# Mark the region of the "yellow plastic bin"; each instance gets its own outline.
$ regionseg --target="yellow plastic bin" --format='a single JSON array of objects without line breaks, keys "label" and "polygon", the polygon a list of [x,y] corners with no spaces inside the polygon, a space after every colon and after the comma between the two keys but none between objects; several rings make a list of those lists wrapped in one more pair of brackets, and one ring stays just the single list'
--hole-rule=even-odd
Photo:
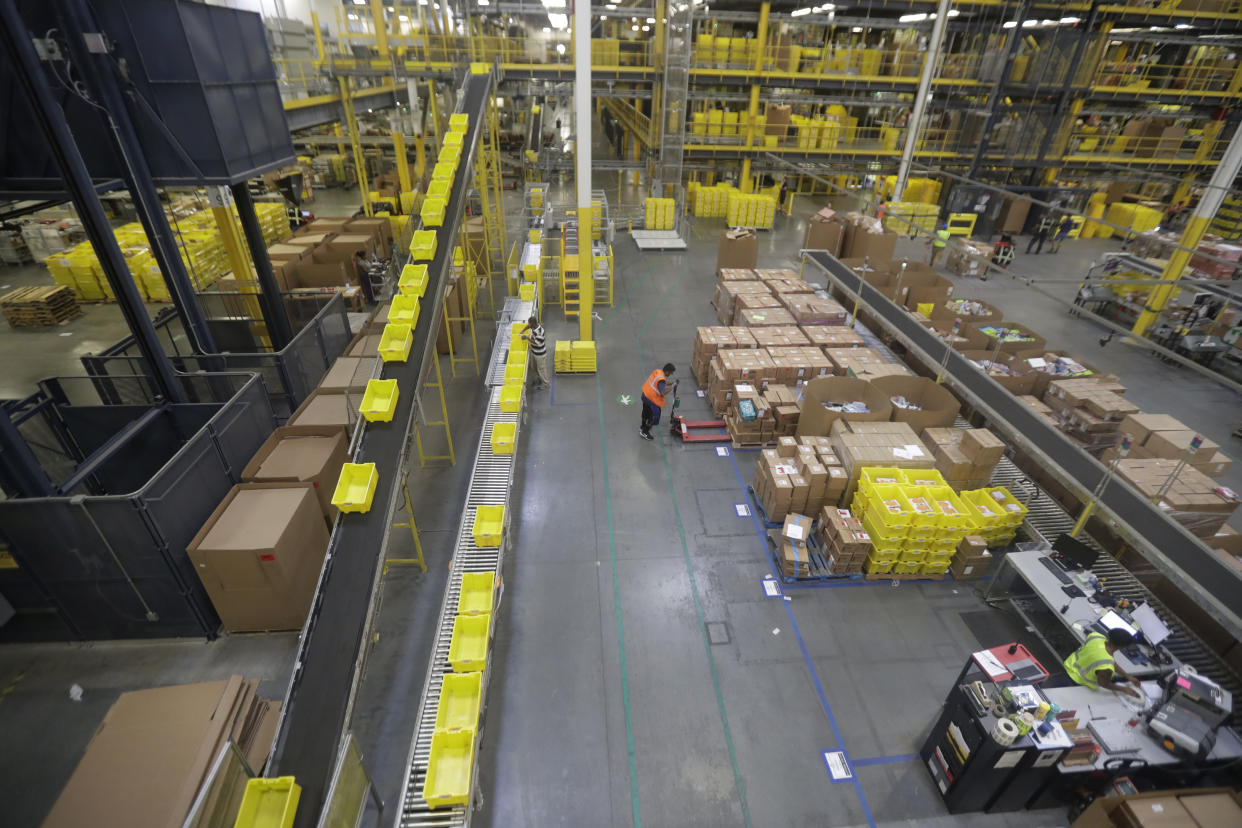
[{"label": "yellow plastic bin", "polygon": [[502,387],[499,398],[499,406],[501,411],[505,413],[519,413],[521,408],[522,388],[522,384],[508,384]]},{"label": "yellow plastic bin", "polygon": [[476,546],[492,548],[500,546],[503,533],[505,510],[504,505],[486,505],[476,507],[473,529],[473,536]]},{"label": "yellow plastic bin", "polygon": [[443,224],[445,216],[447,203],[445,199],[436,197],[429,196],[425,198],[420,211],[420,216],[424,226],[433,227],[438,227]]},{"label": "yellow plastic bin", "polygon": [[438,808],[467,805],[471,794],[476,732],[472,728],[454,731],[446,730],[433,733],[423,794],[425,800],[431,808]]},{"label": "yellow plastic bin", "polygon": [[481,672],[458,674],[446,674],[443,679],[438,705],[434,732],[439,731],[477,730],[481,699]]},{"label": "yellow plastic bin", "polygon": [[535,298],[535,292],[536,286],[533,284],[523,284],[519,286],[519,299],[522,301],[533,301]]},{"label": "yellow plastic bin", "polygon": [[392,322],[384,327],[377,350],[383,362],[403,362],[407,359],[412,346],[412,327],[408,324]]},{"label": "yellow plastic bin", "polygon": [[458,601],[457,615],[477,615],[491,612],[494,604],[495,583],[496,577],[494,573],[485,572],[483,573],[464,573],[462,577],[462,583]]},{"label": "yellow plastic bin", "polygon": [[448,659],[454,673],[478,672],[483,670],[486,664],[490,633],[491,613],[455,616],[449,650]]},{"label": "yellow plastic bin", "polygon": [[272,778],[254,778],[247,781],[241,804],[233,828],[290,828],[293,824],[301,791],[293,776]]},{"label": "yellow plastic bin", "polygon": [[491,435],[491,446],[493,454],[502,455],[510,455],[514,453],[516,430],[516,423],[495,423],[492,428]]},{"label": "yellow plastic bin", "polygon": [[469,121],[469,117],[468,113],[455,113],[449,116],[449,125],[451,130],[458,131],[465,131],[468,126]]},{"label": "yellow plastic bin", "polygon": [[462,148],[460,144],[455,144],[447,143],[441,149],[437,159],[437,163],[446,161],[457,165],[460,161],[462,153]]},{"label": "yellow plastic bin", "polygon": [[444,147],[460,147],[462,145],[464,136],[463,133],[450,131],[443,136],[443,143]]},{"label": "yellow plastic bin", "polygon": [[359,408],[360,414],[369,422],[390,422],[394,416],[399,395],[399,389],[397,380],[370,379],[368,383]]},{"label": "yellow plastic bin", "polygon": [[357,464],[353,463],[344,463],[332,499],[331,503],[343,512],[367,512],[371,507],[378,480],[376,463]]},{"label": "yellow plastic bin", "polygon": [[451,182],[445,179],[433,180],[428,185],[426,194],[427,198],[441,198],[447,200],[451,186]]},{"label": "yellow plastic bin", "polygon": [[420,300],[418,296],[400,294],[392,298],[389,310],[389,322],[411,326],[411,330],[416,326],[420,313]]},{"label": "yellow plastic bin", "polygon": [[413,232],[410,246],[410,252],[415,261],[429,261],[433,259],[437,250],[438,241],[437,234],[432,230],[421,230]]},{"label": "yellow plastic bin", "polygon": [[401,295],[421,297],[425,294],[429,278],[427,264],[410,264],[403,267],[398,283],[398,290]]},{"label": "yellow plastic bin", "polygon": [[526,378],[526,364],[523,363],[518,365],[506,364],[504,379],[505,384],[515,384],[520,385],[524,383]]},{"label": "yellow plastic bin", "polygon": [[445,181],[451,183],[454,179],[457,166],[456,161],[440,160],[433,166],[432,177],[433,181]]}]

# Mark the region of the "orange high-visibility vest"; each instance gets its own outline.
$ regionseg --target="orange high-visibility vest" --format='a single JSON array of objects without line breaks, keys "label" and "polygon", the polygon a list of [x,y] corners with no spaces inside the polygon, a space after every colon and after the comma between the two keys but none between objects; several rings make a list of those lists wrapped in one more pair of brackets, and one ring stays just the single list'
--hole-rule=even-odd
[{"label": "orange high-visibility vest", "polygon": [[664,407],[666,401],[664,396],[658,391],[658,383],[667,379],[662,369],[656,369],[651,374],[642,389],[643,396],[649,400],[656,406],[660,408]]}]

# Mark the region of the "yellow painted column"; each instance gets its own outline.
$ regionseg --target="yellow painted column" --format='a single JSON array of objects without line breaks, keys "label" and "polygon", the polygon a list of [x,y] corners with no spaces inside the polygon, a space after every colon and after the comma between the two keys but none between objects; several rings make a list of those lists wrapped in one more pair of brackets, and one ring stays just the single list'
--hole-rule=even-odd
[{"label": "yellow painted column", "polygon": [[1132,329],[1135,334],[1142,335],[1158,318],[1160,313],[1179,289],[1176,283],[1192,256],[1192,251],[1198,246],[1204,235],[1213,216],[1207,215],[1196,215],[1190,219],[1179,241],[1180,246],[1190,250],[1174,249],[1160,277],[1163,280],[1174,284],[1159,285],[1152,290],[1144,310],[1138,317]]},{"label": "yellow painted column", "polygon": [[[1071,104],[1058,130],[1058,134],[1055,139],[1049,153],[1050,157],[1063,158],[1067,153],[1076,121],[1081,112],[1084,103],[1083,99],[1074,99]],[[1059,172],[1059,168],[1047,168],[1042,177],[1043,184],[1047,186],[1054,183]]]},{"label": "yellow painted column", "polygon": [[439,108],[435,84],[435,80],[428,80],[429,97],[428,95],[430,113],[432,124],[432,134],[438,145],[440,136],[440,123]]},{"label": "yellow painted column", "polygon": [[[344,138],[341,122],[336,122],[334,125],[334,134],[339,138]],[[343,141],[338,141],[337,146],[338,154],[344,156],[346,153],[345,145]]]},{"label": "yellow painted column", "polygon": [[753,68],[757,72],[762,72],[765,65],[765,55],[771,2],[762,2],[761,6],[756,38],[757,44],[756,60]]},{"label": "yellow painted column", "polygon": [[743,193],[748,193],[752,192],[752,178],[750,173],[751,167],[751,159],[748,157],[743,160],[738,182],[739,190]]},{"label": "yellow painted column", "polygon": [[758,116],[760,86],[755,84],[750,87],[750,94],[748,106],[747,117],[746,147],[755,146],[757,114]]},{"label": "yellow painted column", "polygon": [[416,150],[415,175],[420,184],[424,181],[426,172],[426,161],[425,136],[420,134],[416,138],[415,148]]},{"label": "yellow painted column", "polygon": [[344,111],[346,128],[349,135],[356,172],[358,186],[365,215],[369,217],[373,215],[373,208],[371,204],[368,178],[365,163],[365,158],[359,137],[353,103],[351,84],[347,77],[340,76],[339,83],[342,106]]},{"label": "yellow painted column", "polygon": [[578,215],[578,258],[579,310],[579,340],[588,341],[593,340],[593,315],[594,285],[593,281],[594,257],[591,233],[592,223],[595,207],[585,208],[579,207],[577,211]]},{"label": "yellow painted column", "polygon": [[406,193],[412,191],[412,185],[404,137],[399,130],[392,133],[401,193]]},{"label": "yellow painted column", "polygon": [[211,211],[221,238],[234,277],[241,286],[255,281],[250,261],[245,252],[245,248],[229,208],[225,207],[212,207]]},{"label": "yellow painted column", "polygon": [[385,12],[384,0],[371,0],[370,6],[372,19],[375,31],[376,41],[376,47],[380,58],[387,59],[389,55],[389,50]]},{"label": "yellow painted column", "polygon": [[[638,163],[641,159],[641,155],[640,144],[637,135],[632,135],[630,140],[632,151],[632,160]],[[632,185],[638,187],[640,183],[641,170],[636,169],[632,171]]]},{"label": "yellow painted column", "polygon": [[325,49],[321,29],[317,12],[311,11],[311,20],[314,31],[318,62],[325,62]]}]

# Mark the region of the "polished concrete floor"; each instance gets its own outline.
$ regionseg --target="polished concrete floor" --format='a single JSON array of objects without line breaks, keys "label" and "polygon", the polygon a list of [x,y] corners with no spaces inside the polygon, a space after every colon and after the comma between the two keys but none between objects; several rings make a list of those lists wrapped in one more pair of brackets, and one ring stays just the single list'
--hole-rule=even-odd
[{"label": "polished concrete floor", "polygon": [[[639,253],[624,234],[617,238],[615,305],[598,311],[599,375],[563,377],[531,399],[520,452],[514,516],[480,757],[481,824],[501,826],[586,825],[1064,825],[1063,811],[950,817],[914,754],[969,652],[1026,635],[1005,615],[986,608],[971,583],[889,583],[786,589],[781,597],[766,598],[761,581],[773,573],[757,523],[738,514],[756,455],[675,444],[663,432],[653,444],[637,438],[638,408],[625,403],[653,367],[672,360],[687,374],[694,326],[716,323],[710,305],[720,221],[695,222],[685,253]],[[265,678],[264,691],[281,694],[294,648],[293,636],[238,636],[216,641],[0,647],[0,795],[6,803],[6,824],[37,826],[112,699],[125,689],[244,673]],[[464,375],[446,383],[459,463],[411,471],[427,572],[396,565],[384,577],[376,630],[351,723],[391,819],[400,805],[406,755],[479,425],[480,381]],[[1117,341],[1100,348],[1098,329],[1009,278],[958,281],[958,294],[983,297],[1055,342],[1121,377],[1143,409],[1174,414],[1227,447],[1241,410],[1236,395]],[[1073,278],[1109,244],[1069,242],[1060,255],[1019,256],[1012,273],[1036,278]],[[783,219],[761,238],[760,266],[794,265],[802,219]],[[35,378],[58,372],[65,348],[23,351],[21,368]],[[833,785],[823,752],[845,751],[857,780]],[[550,337],[576,339],[576,327],[548,310]],[[706,407],[684,384],[683,410],[692,416]],[[409,540],[398,532],[393,556],[410,554]],[[819,200],[800,199],[794,216],[808,215]],[[900,254],[922,255],[922,245],[902,240]],[[80,704],[67,698],[74,681],[87,690]],[[1048,286],[1057,295],[1072,297],[1073,284]]]}]

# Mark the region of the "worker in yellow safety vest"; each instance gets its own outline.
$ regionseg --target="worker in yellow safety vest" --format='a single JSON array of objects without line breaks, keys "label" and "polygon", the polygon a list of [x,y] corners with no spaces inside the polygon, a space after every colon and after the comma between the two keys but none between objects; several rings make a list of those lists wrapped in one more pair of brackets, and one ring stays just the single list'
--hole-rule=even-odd
[{"label": "worker in yellow safety vest", "polygon": [[671,363],[667,363],[660,369],[654,370],[642,387],[642,417],[640,429],[640,436],[647,440],[654,440],[650,429],[659,422],[661,411],[667,401],[665,395],[668,390],[668,382],[675,370],[675,366]]},{"label": "worker in yellow safety vest", "polygon": [[934,265],[939,254],[943,252],[950,237],[947,225],[942,223],[935,232],[931,240],[931,250],[930,254],[929,265]]},{"label": "worker in yellow safety vest", "polygon": [[[1129,631],[1122,629],[1110,629],[1107,636],[1099,632],[1090,632],[1081,647],[1065,659],[1064,666],[1068,675],[1075,683],[1093,689],[1103,688],[1123,692],[1142,698],[1138,680],[1122,671],[1115,662],[1113,654],[1133,643],[1134,637]],[[1120,682],[1128,682],[1132,687]]]}]

